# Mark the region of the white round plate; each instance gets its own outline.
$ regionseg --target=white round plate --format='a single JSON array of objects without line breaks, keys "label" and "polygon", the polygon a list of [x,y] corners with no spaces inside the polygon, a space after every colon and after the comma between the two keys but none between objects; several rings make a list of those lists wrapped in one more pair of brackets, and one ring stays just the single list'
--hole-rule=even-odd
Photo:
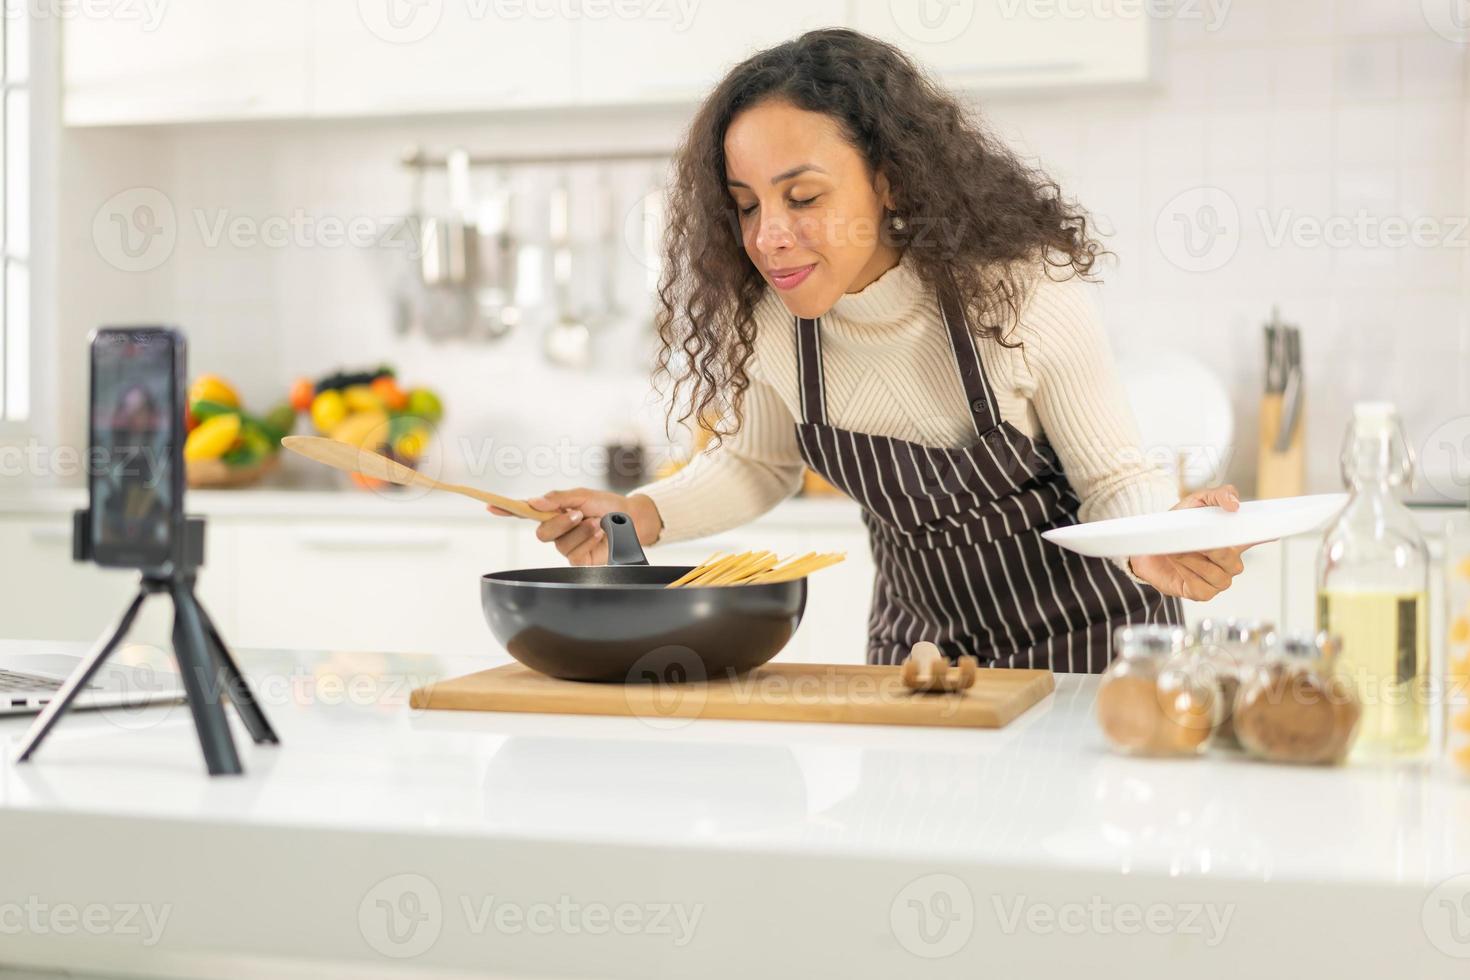
[{"label": "white round plate", "polygon": [[1080,524],[1043,532],[1044,539],[1086,556],[1106,558],[1194,552],[1266,542],[1319,529],[1339,513],[1349,497],[1345,492],[1243,502],[1237,512],[1227,512],[1218,507],[1194,508]]}]

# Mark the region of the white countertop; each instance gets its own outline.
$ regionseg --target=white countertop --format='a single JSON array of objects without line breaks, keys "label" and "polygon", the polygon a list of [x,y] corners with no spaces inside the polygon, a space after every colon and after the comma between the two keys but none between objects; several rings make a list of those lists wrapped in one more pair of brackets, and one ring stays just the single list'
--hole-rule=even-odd
[{"label": "white countertop", "polygon": [[[143,906],[169,918],[151,946],[138,935],[6,934],[0,961],[73,969],[141,969],[167,975],[250,975],[398,967],[529,976],[972,976],[983,966],[1073,977],[1127,946],[1131,976],[1240,976],[1268,947],[1280,967],[1346,976],[1464,977],[1470,958],[1470,908],[1444,904],[1469,890],[1470,857],[1470,784],[1437,764],[1329,769],[1274,767],[1221,757],[1184,761],[1131,760],[1106,753],[1090,714],[1096,679],[1061,675],[1055,695],[1002,731],[697,721],[672,729],[656,720],[412,711],[405,706],[413,686],[493,664],[494,659],[249,652],[241,658],[284,742],[278,749],[243,745],[245,778],[206,779],[184,706],[71,716],[31,765],[7,761],[26,720],[0,720],[0,737],[12,745],[0,774],[0,837],[9,845],[0,884],[0,931],[6,903]],[[619,906],[699,920],[684,933],[654,927],[596,932],[594,914]],[[550,931],[515,923],[562,903]],[[1135,912],[1157,925],[1138,931]],[[510,918],[486,918],[499,903]]]}]

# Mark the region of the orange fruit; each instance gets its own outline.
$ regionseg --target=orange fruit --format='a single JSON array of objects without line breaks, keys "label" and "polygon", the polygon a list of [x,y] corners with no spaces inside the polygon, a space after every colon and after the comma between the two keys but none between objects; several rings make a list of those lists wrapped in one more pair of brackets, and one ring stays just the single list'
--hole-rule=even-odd
[{"label": "orange fruit", "polygon": [[299,413],[310,411],[315,395],[315,386],[309,378],[299,378],[292,384],[289,394],[289,403],[294,410]]},{"label": "orange fruit", "polygon": [[389,410],[400,411],[404,409],[408,402],[408,396],[392,376],[383,376],[374,380],[371,384],[371,389]]}]

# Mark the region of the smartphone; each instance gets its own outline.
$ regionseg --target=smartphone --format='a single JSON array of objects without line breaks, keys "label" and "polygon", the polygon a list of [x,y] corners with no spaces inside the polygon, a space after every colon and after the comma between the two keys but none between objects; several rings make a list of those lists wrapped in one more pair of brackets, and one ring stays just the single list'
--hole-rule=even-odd
[{"label": "smartphone", "polygon": [[183,454],[186,353],[183,334],[165,327],[112,327],[95,330],[91,338],[88,471],[91,558],[99,565],[152,570],[171,568],[182,540],[184,475]]}]

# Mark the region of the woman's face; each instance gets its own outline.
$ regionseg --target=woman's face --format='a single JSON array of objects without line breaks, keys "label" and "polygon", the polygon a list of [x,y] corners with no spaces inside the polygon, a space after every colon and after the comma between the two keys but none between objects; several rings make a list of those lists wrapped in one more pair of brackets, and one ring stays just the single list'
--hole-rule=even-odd
[{"label": "woman's face", "polygon": [[893,207],[886,176],[871,174],[861,154],[845,139],[836,120],[825,114],[802,110],[784,101],[772,100],[742,111],[728,126],[724,140],[727,185],[738,213],[745,252],[794,315],[813,318],[825,314],[843,293],[859,291],[897,263],[899,252],[880,240],[884,209]]}]

